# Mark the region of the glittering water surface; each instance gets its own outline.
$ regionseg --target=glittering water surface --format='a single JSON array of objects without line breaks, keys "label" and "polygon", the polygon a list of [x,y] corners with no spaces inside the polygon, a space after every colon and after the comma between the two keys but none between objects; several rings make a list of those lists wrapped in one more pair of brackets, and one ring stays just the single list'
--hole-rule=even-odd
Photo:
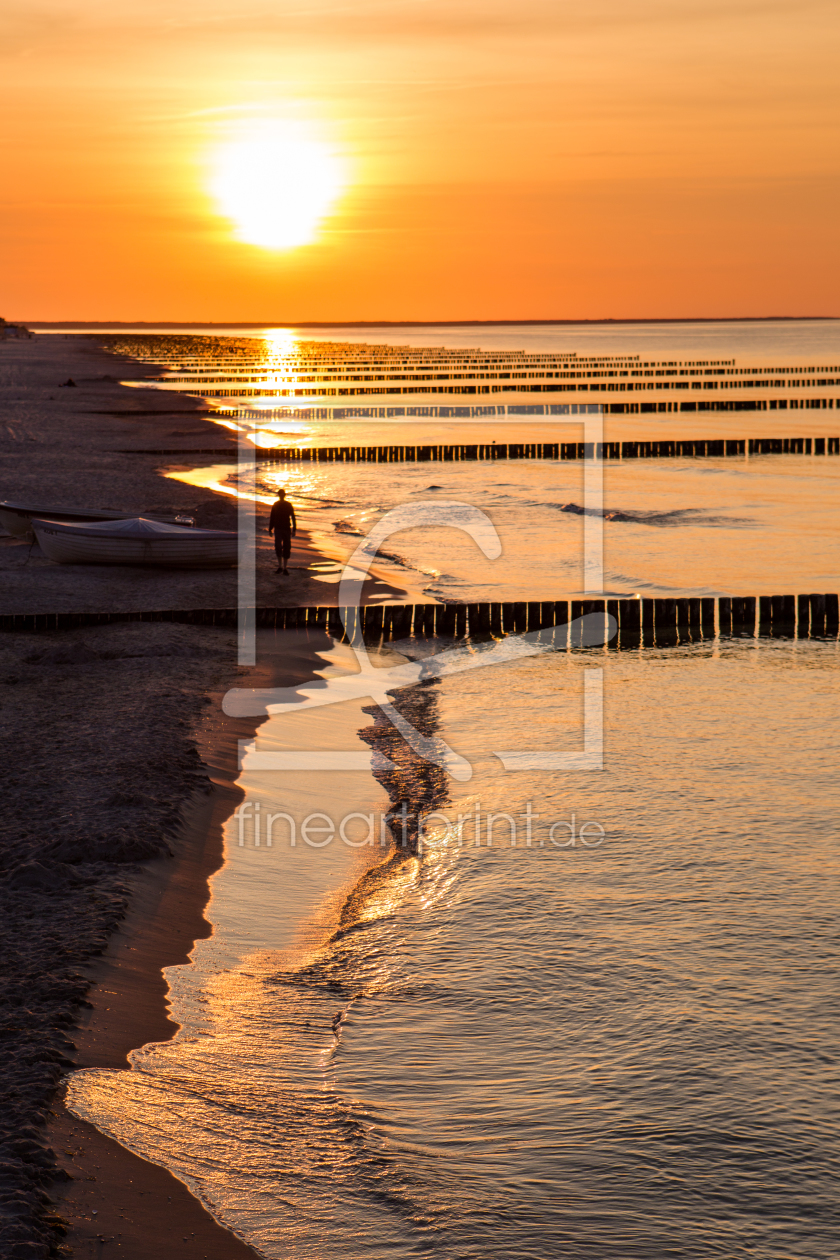
[{"label": "glittering water surface", "polygon": [[[228,864],[214,882],[215,937],[199,947],[192,980],[175,980],[175,1010],[185,1029],[173,1042],[135,1053],[133,1072],[86,1071],[72,1078],[72,1108],[138,1151],[172,1169],[267,1257],[612,1257],[827,1257],[837,1249],[836,757],[831,739],[839,698],[836,642],[735,640],[661,650],[561,652],[459,675],[424,688],[428,720],[474,767],[470,781],[449,786],[434,802],[446,818],[507,813],[514,823],[494,822],[492,846],[437,819],[418,857],[369,849],[291,847],[283,824],[270,850],[228,827]],[[306,809],[381,810],[385,793],[362,771],[339,779],[246,769],[249,792],[298,818]],[[605,670],[606,766],[601,772],[504,772],[492,750],[580,748],[584,669]],[[351,705],[322,713],[309,736],[274,719],[260,731],[257,748],[326,746],[360,747],[349,734],[366,719]],[[529,845],[522,819],[529,805],[534,816]]]},{"label": "glittering water surface", "polygon": [[[259,498],[262,524],[277,488],[286,488],[302,522],[330,557],[347,557],[384,514],[399,505],[440,504],[440,526],[403,530],[383,547],[387,577],[442,600],[539,600],[577,596],[595,589],[582,568],[584,509],[608,514],[603,527],[604,589],[610,593],[686,596],[776,594],[835,590],[838,583],[837,537],[840,526],[840,460],[834,454],[606,460],[602,478],[589,461],[518,460],[393,463],[267,462],[272,443],[290,447],[573,442],[659,439],[835,436],[840,430],[840,322],[769,321],[753,323],[580,327],[528,327],[267,331],[246,336],[127,336],[121,350],[160,364],[161,379],[136,382],[208,397],[219,423],[240,431],[242,448],[259,459],[255,481],[235,463],[169,474],[177,479]],[[508,354],[578,357],[555,361],[593,379],[559,382],[573,393],[523,393],[541,373],[539,358],[488,395],[462,393],[461,374],[490,389],[481,357]],[[484,510],[500,534],[502,555],[488,561],[463,531],[453,501]],[[747,376],[685,378],[685,399],[662,366],[679,362],[690,372],[745,371]],[[605,370],[639,374],[633,385],[636,413],[609,411],[631,405],[625,382],[600,380]],[[433,393],[395,394],[416,369]],[[718,405],[758,407],[755,411],[658,411],[662,408]],[[337,567],[314,574],[327,585],[339,580]],[[248,380],[255,396],[225,397]],[[433,356],[422,370],[411,357],[422,352]],[[807,362],[815,371],[796,376]]]},{"label": "glittering water surface", "polygon": [[[603,509],[621,515],[603,523],[604,590],[612,594],[695,596],[836,590],[840,579],[840,459],[767,456],[746,461],[714,460],[637,461],[604,467]],[[499,559],[487,560],[459,526],[460,510],[441,506],[441,527],[417,527],[392,536],[382,549],[434,598],[463,600],[540,599],[580,594],[583,589],[583,517],[568,508],[586,505],[583,468],[560,461],[512,461],[503,463],[357,465],[302,468],[299,464],[263,470],[258,485],[268,495],[280,485],[306,509],[306,519],[318,537],[349,555],[384,513],[403,504],[462,502],[485,511],[498,531],[503,549]]]},{"label": "glittering water surface", "polygon": [[[222,1220],[271,1260],[399,1260],[428,1255],[454,1260],[659,1260],[664,1257],[822,1260],[837,1253],[838,1089],[836,972],[838,641],[731,638],[665,648],[559,651],[452,675],[402,694],[398,703],[473,767],[465,782],[395,752],[360,699],[269,720],[258,732],[256,753],[330,749],[355,753],[361,769],[272,770],[249,755],[243,773],[251,820],[227,825],[226,864],[212,881],[212,937],[196,945],[191,966],[168,969],[173,1013],[183,1027],[174,1041],[135,1051],[130,1072],[81,1071],[69,1083],[72,1110],[185,1180]],[[605,588],[612,593],[753,595],[837,590],[837,459],[771,456],[753,459],[630,461],[605,466],[603,507],[621,517],[604,523]],[[502,556],[485,561],[451,512],[440,526],[398,533],[385,546],[396,573],[413,570],[438,599],[548,599],[581,591],[582,518],[562,506],[583,503],[582,464],[515,461],[503,463],[263,466],[258,495],[284,484],[313,533],[347,556],[388,510],[402,503],[457,500],[485,510],[500,533]],[[836,352],[836,323],[639,328],[343,331],[347,340],[623,353],[804,359]],[[585,681],[604,671],[604,770],[504,770],[498,751],[575,752],[582,749]],[[426,802],[426,837],[417,853],[380,845],[388,786],[395,799]],[[835,411],[785,414],[789,435],[823,432]],[[684,436],[757,433],[734,417],[711,416]],[[354,814],[345,842],[300,828],[316,812],[335,824]],[[293,441],[326,440],[329,423],[298,418]],[[324,666],[328,677],[356,668],[349,647],[335,647]],[[399,442],[400,436],[346,426],[336,440]],[[675,436],[633,416],[618,437]],[[497,441],[578,440],[581,435],[498,432]],[[234,467],[200,473],[230,493]],[[460,441],[441,424],[426,440]],[[397,644],[408,654],[447,645]],[[281,815],[266,846],[268,813]],[[294,334],[272,333],[281,350]]]},{"label": "glittering water surface", "polygon": [[[255,487],[233,464],[171,474],[182,481],[220,488],[220,493],[257,493],[257,527],[263,527],[278,486],[286,489],[300,520],[327,555],[348,559],[386,513],[406,505],[430,506],[440,523],[398,530],[375,552],[381,568],[398,587],[401,581],[442,601],[538,600],[582,595],[584,588],[584,516],[577,511],[588,504],[582,467],[575,463],[530,460],[498,463],[355,465],[279,465],[258,470]],[[602,523],[603,591],[609,595],[696,596],[829,592],[840,586],[840,458],[781,456],[734,460],[639,461],[604,466],[602,509],[611,517]],[[463,505],[484,511],[498,533],[502,554],[488,560],[461,527],[467,515]],[[326,585],[340,581],[339,563],[314,568]]]}]

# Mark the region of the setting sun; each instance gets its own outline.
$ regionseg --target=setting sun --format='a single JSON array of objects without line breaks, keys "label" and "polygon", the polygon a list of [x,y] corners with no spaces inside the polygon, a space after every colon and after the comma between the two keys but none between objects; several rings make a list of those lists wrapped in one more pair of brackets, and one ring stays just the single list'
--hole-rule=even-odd
[{"label": "setting sun", "polygon": [[233,221],[237,238],[246,243],[273,250],[286,250],[312,243],[321,222],[339,195],[345,182],[342,164],[327,144],[308,135],[302,128],[286,123],[263,122],[251,125],[242,135],[223,144],[214,155],[210,188],[223,215]]}]

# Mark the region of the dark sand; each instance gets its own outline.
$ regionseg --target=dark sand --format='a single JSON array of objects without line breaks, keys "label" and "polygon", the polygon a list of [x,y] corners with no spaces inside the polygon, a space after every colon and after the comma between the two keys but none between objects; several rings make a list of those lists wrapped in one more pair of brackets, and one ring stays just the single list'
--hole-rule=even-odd
[{"label": "dark sand", "polygon": [[[0,1253],[5,1257],[47,1257],[60,1237],[51,1213],[70,1223],[64,1244],[77,1256],[119,1254],[142,1260],[171,1255],[237,1258],[254,1254],[220,1227],[178,1181],[67,1114],[56,1089],[64,1072],[77,1065],[125,1066],[129,1049],[174,1035],[175,1026],[167,1017],[160,967],[185,961],[194,940],[210,930],[202,914],[208,895],[207,878],[222,862],[221,824],[241,798],[235,786],[237,739],[252,735],[256,722],[224,718],[219,700],[230,685],[290,684],[310,678],[327,636],[298,633],[259,636],[261,668],[247,671],[236,667],[232,633],[210,628],[134,623],[31,636],[5,634],[0,641],[1,723],[9,765],[0,850],[0,941],[6,966],[0,994],[0,1026],[6,1051],[0,1111]],[[56,1186],[53,1150],[70,1181]]]},{"label": "dark sand", "polygon": [[[165,471],[237,462],[237,443],[231,432],[207,419],[207,409],[197,400],[174,393],[125,387],[118,380],[154,376],[158,368],[112,355],[101,348],[102,337],[54,335],[0,343],[0,500],[110,508],[134,512],[191,513],[200,527],[236,529],[238,505],[233,497],[165,478]],[[237,570],[168,570],[121,566],[58,565],[46,559],[37,546],[0,536],[0,613],[135,611],[157,609],[234,608],[237,604]],[[293,544],[289,576],[278,575],[272,540],[265,530],[268,508],[260,509],[257,538],[257,603],[261,606],[335,605],[339,586],[319,581],[310,566],[326,558],[307,535],[305,518]],[[364,602],[403,599],[406,593],[373,572],[364,589]],[[135,452],[160,448],[184,452],[166,457]],[[189,455],[203,448],[227,450],[229,454]],[[69,378],[76,382],[75,389],[60,385]]]},{"label": "dark sand", "polygon": [[[142,1260],[173,1254],[242,1258],[252,1253],[223,1230],[177,1180],[65,1113],[57,1088],[65,1071],[83,1065],[125,1066],[128,1050],[175,1033],[166,1013],[161,966],[185,961],[194,940],[206,933],[207,878],[222,861],[221,823],[235,806],[236,738],[252,734],[255,723],[224,719],[218,702],[228,686],[310,678],[318,662],[305,635],[260,636],[261,670],[238,670],[232,633],[220,629],[133,623],[35,635],[0,636],[0,720],[6,775],[0,846],[0,1032],[5,1052],[0,1097],[0,1254],[6,1260],[60,1254],[59,1213],[71,1225],[63,1246],[78,1255],[120,1254]],[[235,442],[206,418],[195,400],[122,387],[118,376],[140,377],[147,368],[106,354],[94,339],[56,336],[0,344],[0,498],[172,513],[189,510],[200,526],[235,527],[234,499],[163,478],[170,462],[194,467],[236,460]],[[0,612],[115,611],[236,606],[236,572],[183,572],[53,565],[28,544],[2,538]],[[272,542],[264,534],[258,556],[258,602],[270,605],[334,602],[338,587],[315,581],[305,566],[322,558],[299,530],[291,579],[276,578]],[[172,460],[125,451],[178,446]],[[364,593],[398,597],[403,593],[373,580]],[[68,1180],[54,1209],[56,1161]],[[188,454],[206,446],[230,448],[230,456]]]}]

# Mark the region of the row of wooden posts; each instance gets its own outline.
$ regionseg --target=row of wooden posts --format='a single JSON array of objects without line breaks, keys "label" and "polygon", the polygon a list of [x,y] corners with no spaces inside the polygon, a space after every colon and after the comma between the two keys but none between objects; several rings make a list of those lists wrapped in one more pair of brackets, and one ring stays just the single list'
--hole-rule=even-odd
[{"label": "row of wooden posts", "polygon": [[[809,437],[775,438],[697,439],[608,442],[452,444],[416,446],[317,447],[248,448],[247,455],[261,464],[309,462],[352,463],[430,462],[450,462],[523,459],[561,460],[591,459],[618,460],[638,458],[714,458],[769,454],[840,455],[840,437]],[[119,452],[129,454],[194,456],[198,455],[233,456],[237,446],[230,444],[224,447],[131,449]]]},{"label": "row of wooden posts", "polygon": [[[836,637],[840,628],[840,607],[837,593],[746,597],[610,599],[561,601],[422,604],[379,604],[347,609],[321,606],[255,608],[252,615],[256,627],[264,629],[319,629],[345,641],[361,637],[369,644],[415,637],[482,638],[537,632],[558,647],[575,645],[576,630],[568,628],[581,617],[594,615],[604,618],[604,641],[666,644],[721,636]],[[235,627],[239,624],[239,609],[228,608],[105,613],[7,614],[0,616],[0,630],[24,632],[59,630],[129,621],[158,622]]]},{"label": "row of wooden posts", "polygon": [[585,442],[458,444],[348,447],[274,448],[268,453],[258,452],[255,457],[261,463],[314,462],[371,463],[410,462],[448,462],[527,459],[550,460],[661,458],[712,458],[767,454],[794,454],[813,455],[840,454],[840,437],[771,438],[632,441],[589,443]]},{"label": "row of wooden posts", "polygon": [[552,631],[558,644],[568,642],[574,647],[575,632],[571,624],[588,615],[614,619],[605,626],[605,637],[640,635],[651,629],[661,642],[664,632],[687,630],[695,637],[713,637],[717,634],[781,634],[803,637],[837,635],[840,616],[837,593],[781,596],[653,599],[596,599],[569,601],[455,603],[412,605],[367,605],[360,608],[256,609],[256,626],[264,628],[318,627],[346,640],[360,632],[365,641],[373,642],[415,637],[475,638]]}]

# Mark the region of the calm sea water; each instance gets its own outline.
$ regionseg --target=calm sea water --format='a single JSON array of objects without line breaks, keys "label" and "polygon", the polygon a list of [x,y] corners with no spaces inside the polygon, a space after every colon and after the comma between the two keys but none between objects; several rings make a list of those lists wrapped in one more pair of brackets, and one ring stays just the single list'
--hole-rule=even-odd
[{"label": "calm sea water", "polygon": [[[268,719],[245,758],[242,780],[249,809],[226,827],[226,864],[212,882],[213,937],[196,945],[192,965],[167,971],[179,1036],[134,1052],[132,1072],[82,1071],[70,1080],[71,1109],[186,1181],[220,1218],[271,1260],[497,1258],[824,1260],[837,1252],[838,1220],[837,785],[834,731],[840,693],[837,642],[731,638],[665,649],[556,651],[463,672],[400,694],[404,716],[470,763],[470,778],[457,780],[394,746],[366,696]],[[828,462],[770,457],[749,462],[681,461],[606,469],[604,505],[631,518],[605,523],[606,586],[617,592],[754,593],[837,589],[835,473]],[[481,506],[500,530],[502,557],[486,563],[456,529],[418,530],[391,539],[395,567],[417,570],[441,598],[545,598],[579,583],[580,518],[559,509],[582,496],[579,467],[513,464],[278,471],[323,536],[352,545],[394,505],[444,495]],[[582,749],[585,686],[603,680],[604,748],[602,770],[505,770],[499,751],[544,754]],[[399,799],[428,811],[420,852],[389,848],[381,817]],[[356,663],[346,645],[324,656],[324,678],[345,698]],[[353,766],[332,770],[299,768],[302,749],[354,754]]]},{"label": "calm sea water", "polygon": [[[612,594],[674,595],[762,594],[836,590],[840,581],[840,459],[830,457],[770,456],[749,459],[638,461],[604,466],[603,510],[621,515],[603,524],[604,590]],[[499,463],[287,466],[262,471],[257,489],[270,500],[276,487],[284,486],[293,502],[305,509],[303,520],[331,551],[348,554],[386,513],[404,504],[464,503],[485,512],[498,532],[502,555],[488,560],[463,530],[464,510],[441,506],[439,527],[419,526],[390,537],[380,550],[393,561],[392,579],[399,584],[401,571],[434,598],[446,600],[541,599],[579,594],[583,589],[583,518],[570,508],[585,506],[583,467],[560,461],[508,461]]]},{"label": "calm sea water", "polygon": [[[131,1073],[87,1071],[72,1080],[71,1107],[134,1149],[172,1169],[266,1257],[598,1257],[827,1257],[837,1246],[837,1108],[836,757],[828,737],[840,699],[836,642],[734,641],[664,651],[559,653],[463,674],[426,689],[426,720],[474,767],[472,779],[435,792],[439,815],[419,856],[341,845],[290,848],[284,822],[271,849],[229,828],[229,863],[214,885],[215,938],[199,947],[196,967],[170,971],[182,1032],[174,1042],[136,1053]],[[368,775],[346,778],[247,770],[244,781],[265,810],[382,811],[385,800]],[[580,748],[583,673],[604,669],[607,748],[602,772],[503,771],[493,751]],[[311,731],[263,728],[257,748],[323,746],[329,720],[348,737],[355,719],[346,707]],[[507,814],[517,826],[495,820],[491,838],[445,826],[479,807],[482,816]],[[359,862],[380,864],[360,879]],[[522,820],[531,806],[530,844]]]},{"label": "calm sea water", "polygon": [[[276,340],[278,334],[288,333],[306,340],[429,347],[443,346],[452,349],[516,350],[586,354],[637,354],[648,356],[698,358],[745,358],[756,362],[813,360],[840,355],[840,320],[813,320],[786,320],[584,325],[432,325],[421,327],[368,326],[363,328],[339,325],[319,329],[267,326],[263,329],[220,328],[197,325],[182,331],[188,334]],[[142,336],[156,336],[170,344],[178,338],[171,328],[145,328],[137,330]],[[131,336],[125,327],[98,330],[102,335]]]},{"label": "calm sea water", "polygon": [[[466,503],[485,512],[499,533],[502,555],[489,562],[459,528],[459,510],[442,507],[440,527],[404,530],[383,548],[391,580],[399,586],[401,577],[437,600],[538,599],[581,595],[583,520],[573,509],[586,506],[583,464],[559,460],[455,463],[325,464],[302,462],[259,466],[256,488],[243,487],[234,464],[172,475],[252,492],[267,504],[282,485],[301,513],[301,521],[332,556],[347,556],[385,513],[402,504]],[[611,594],[691,595],[792,593],[835,589],[838,584],[837,536],[840,525],[840,460],[830,456],[763,456],[746,458],[606,461],[603,471],[602,508],[615,518],[604,523],[604,589]],[[324,330],[301,332],[306,339],[461,349],[617,355],[697,362],[731,358],[742,364],[830,363],[840,359],[839,321],[770,321],[760,323],[529,327]],[[440,409],[475,411],[474,399],[445,394],[428,398],[430,416],[399,415],[386,422],[374,398],[344,399],[341,407],[288,406],[275,424],[275,440],[292,445],[355,445],[433,442],[577,441],[585,437],[581,415],[513,418],[505,405],[485,407],[493,415],[441,418]],[[838,409],[609,415],[602,420],[609,440],[637,437],[810,436],[838,431]],[[214,365],[213,380],[237,379],[238,365],[277,352],[294,378],[296,335],[277,333],[185,342],[192,356]],[[172,363],[179,355],[177,336],[137,342],[138,351]],[[840,403],[837,387],[787,388],[775,392],[818,396]],[[247,409],[235,408],[235,423],[249,424]],[[321,570],[324,583],[336,582],[339,571]],[[311,381],[318,360],[311,360],[302,379]],[[586,394],[582,405],[594,406],[604,398]],[[356,401],[362,416],[348,419]],[[261,399],[253,407],[271,406],[272,399]],[[531,395],[541,406],[547,395]]]},{"label": "calm sea water", "polygon": [[301,330],[297,335],[315,340],[342,340],[396,345],[443,346],[456,350],[478,346],[487,351],[519,349],[532,353],[556,352],[583,355],[613,355],[636,354],[646,357],[711,359],[734,358],[751,362],[808,361],[827,356],[832,362],[840,351],[840,320],[785,321],[787,320],[729,322],[589,325],[562,326],[558,325],[438,326],[423,328],[388,328]]}]

